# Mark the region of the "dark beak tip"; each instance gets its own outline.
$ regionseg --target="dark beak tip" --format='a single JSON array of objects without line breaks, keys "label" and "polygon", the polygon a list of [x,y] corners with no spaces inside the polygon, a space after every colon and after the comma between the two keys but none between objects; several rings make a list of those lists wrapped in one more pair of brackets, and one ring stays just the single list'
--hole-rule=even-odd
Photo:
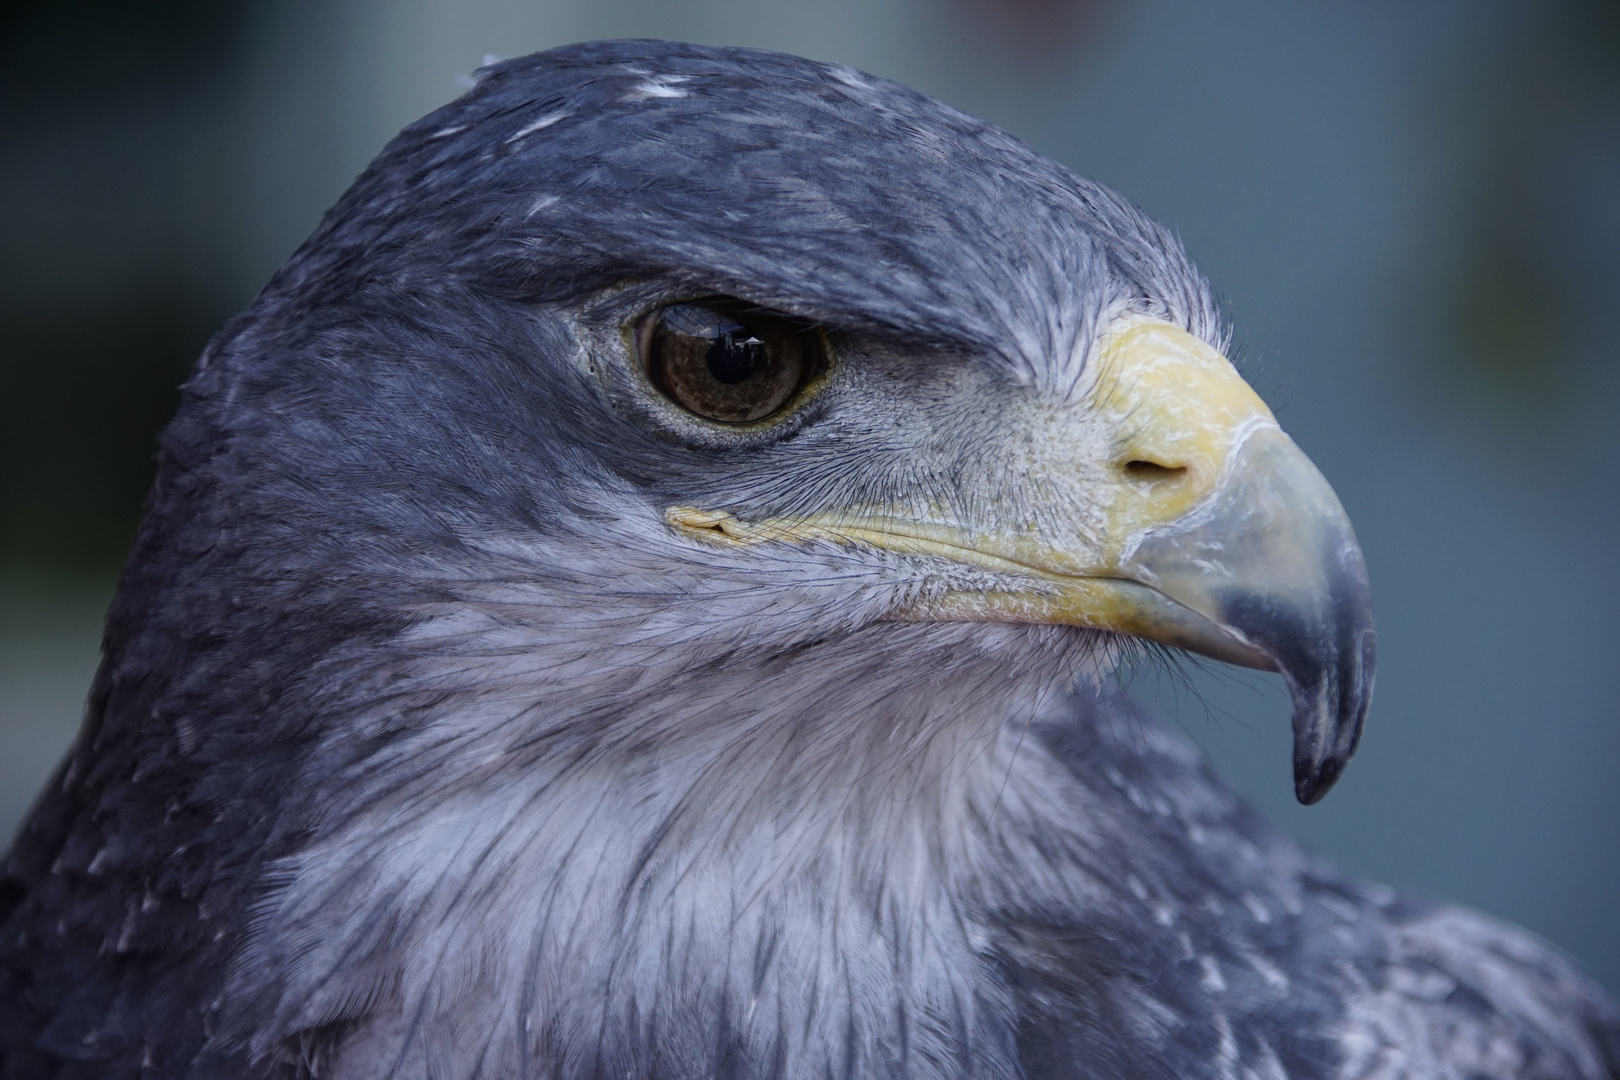
[{"label": "dark beak tip", "polygon": [[1350,693],[1334,707],[1324,708],[1314,695],[1296,704],[1294,775],[1296,799],[1303,805],[1314,805],[1323,799],[1342,775],[1359,747],[1372,695],[1373,672],[1372,653],[1374,640],[1370,634],[1362,639],[1362,664],[1350,681]]},{"label": "dark beak tip", "polygon": [[1332,759],[1318,763],[1295,763],[1295,791],[1297,800],[1301,805],[1311,806],[1321,801],[1338,781],[1349,759]]},{"label": "dark beak tip", "polygon": [[1340,623],[1338,632],[1320,636],[1317,648],[1297,648],[1284,654],[1293,663],[1279,663],[1294,700],[1294,784],[1297,801],[1306,807],[1320,802],[1338,781],[1359,747],[1372,697],[1377,663],[1377,638],[1367,597],[1365,573],[1358,565],[1347,580],[1360,588],[1347,590],[1355,599],[1340,608],[1352,618]]}]

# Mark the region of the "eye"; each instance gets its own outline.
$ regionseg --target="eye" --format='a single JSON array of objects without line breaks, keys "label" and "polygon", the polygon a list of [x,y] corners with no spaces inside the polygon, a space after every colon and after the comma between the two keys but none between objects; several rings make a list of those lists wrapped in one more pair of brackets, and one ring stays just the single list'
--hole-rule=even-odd
[{"label": "eye", "polygon": [[670,305],[656,314],[645,340],[645,361],[653,382],[669,398],[696,415],[718,422],[740,424],[763,419],[781,410],[822,366],[821,335],[814,329],[790,319],[752,311],[735,301]]}]

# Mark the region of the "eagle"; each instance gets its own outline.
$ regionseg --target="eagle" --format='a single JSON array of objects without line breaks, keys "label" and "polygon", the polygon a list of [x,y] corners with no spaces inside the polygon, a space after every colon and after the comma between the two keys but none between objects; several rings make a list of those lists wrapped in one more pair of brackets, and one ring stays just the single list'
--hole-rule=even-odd
[{"label": "eagle", "polygon": [[1362,553],[1334,492],[1227,359],[1229,332],[1211,289],[1169,230],[995,128],[882,78],[769,52],[636,40],[576,45],[485,67],[467,94],[407,128],[382,151],[251,305],[206,346],[161,443],[156,481],[115,596],[82,732],[16,838],[0,884],[0,1077],[572,1080],[1078,1078],[1595,1080],[1620,1075],[1620,1012],[1566,960],[1516,929],[1345,876],[1304,853],[1239,802],[1186,743],[1132,705],[1117,673],[1167,650],[1280,673],[1292,696],[1296,795],[1321,799],[1353,755],[1372,692],[1376,642]]}]

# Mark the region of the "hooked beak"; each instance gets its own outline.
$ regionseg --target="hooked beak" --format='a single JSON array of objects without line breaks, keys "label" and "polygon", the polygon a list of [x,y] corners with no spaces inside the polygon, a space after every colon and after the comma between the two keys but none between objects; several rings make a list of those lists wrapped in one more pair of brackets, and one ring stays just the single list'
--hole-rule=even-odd
[{"label": "hooked beak", "polygon": [[1247,666],[1281,672],[1293,700],[1294,774],[1296,797],[1307,806],[1320,800],[1337,780],[1357,746],[1373,688],[1376,642],[1365,563],[1348,519],[1327,481],[1290,439],[1276,428],[1259,428],[1236,450],[1227,476],[1195,514],[1145,534],[1120,567],[1127,578],[1147,585],[1168,602],[1195,614],[1194,631],[1181,647]]},{"label": "hooked beak", "polygon": [[1110,461],[1090,470],[1086,493],[1101,509],[1100,524],[1087,535],[1054,536],[975,523],[933,521],[867,509],[745,522],[725,512],[674,506],[665,520],[684,531],[731,543],[830,540],[943,559],[996,571],[1012,584],[985,591],[954,591],[922,601],[903,615],[915,619],[1064,623],[1132,635],[1239,665],[1282,673],[1293,700],[1295,796],[1306,805],[1320,800],[1339,777],[1357,746],[1373,689],[1376,643],[1365,564],[1347,516],[1330,486],[1223,355],[1168,323],[1130,315],[1112,326],[1098,349],[1095,377],[1084,400],[1088,413],[1119,432]]}]

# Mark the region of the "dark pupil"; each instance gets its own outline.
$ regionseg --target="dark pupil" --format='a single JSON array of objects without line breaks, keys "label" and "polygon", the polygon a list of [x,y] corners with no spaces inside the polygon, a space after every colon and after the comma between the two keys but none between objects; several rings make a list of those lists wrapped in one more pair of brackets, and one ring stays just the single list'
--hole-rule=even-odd
[{"label": "dark pupil", "polygon": [[740,383],[752,376],[764,360],[763,342],[746,328],[735,324],[727,324],[709,346],[705,355],[708,368],[715,379],[726,384]]}]

